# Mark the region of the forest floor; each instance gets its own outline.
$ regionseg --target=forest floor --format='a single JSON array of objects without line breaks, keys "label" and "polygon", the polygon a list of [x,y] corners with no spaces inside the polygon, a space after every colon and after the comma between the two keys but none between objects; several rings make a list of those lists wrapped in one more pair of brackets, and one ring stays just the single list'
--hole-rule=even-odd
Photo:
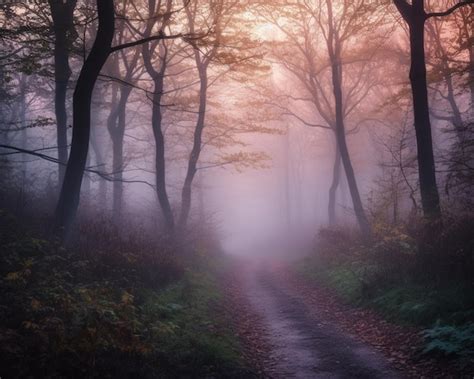
[{"label": "forest floor", "polygon": [[[243,344],[245,359],[252,364],[261,377],[284,378],[457,378],[465,377],[449,362],[442,362],[419,355],[422,344],[421,329],[389,323],[372,310],[350,306],[342,302],[330,290],[306,281],[294,273],[286,263],[262,261],[239,261],[234,264],[232,273],[226,280],[230,307],[234,309],[236,329]],[[465,378],[473,378],[466,374]]]}]

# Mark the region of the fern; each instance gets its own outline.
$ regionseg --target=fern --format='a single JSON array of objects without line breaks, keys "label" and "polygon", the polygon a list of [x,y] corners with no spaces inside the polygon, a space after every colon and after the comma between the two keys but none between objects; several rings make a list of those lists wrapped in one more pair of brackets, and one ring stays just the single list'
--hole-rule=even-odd
[{"label": "fern", "polygon": [[442,325],[438,322],[435,326],[424,331],[424,337],[427,343],[423,352],[425,354],[438,354],[446,356],[455,356],[470,359],[474,359],[474,323],[467,324],[462,326]]}]

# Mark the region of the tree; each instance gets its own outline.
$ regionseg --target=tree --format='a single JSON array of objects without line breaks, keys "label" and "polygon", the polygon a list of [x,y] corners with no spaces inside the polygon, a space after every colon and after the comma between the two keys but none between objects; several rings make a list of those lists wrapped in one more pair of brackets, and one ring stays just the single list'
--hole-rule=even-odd
[{"label": "tree", "polygon": [[68,155],[68,146],[67,135],[68,125],[67,121],[66,98],[69,80],[71,75],[71,71],[69,63],[69,58],[74,40],[76,36],[74,25],[74,10],[76,6],[76,0],[67,0],[63,1],[53,0],[49,0],[49,2],[53,23],[52,27],[54,32],[54,65],[55,87],[55,111],[57,127],[58,169],[59,174],[58,179],[59,186],[63,183]]},{"label": "tree", "polygon": [[[139,62],[141,49],[137,48],[120,51],[111,57],[108,68],[113,81],[112,86],[112,95],[110,111],[107,121],[107,127],[112,143],[112,170],[114,178],[113,187],[113,211],[116,218],[121,215],[123,199],[123,180],[124,158],[124,139],[127,114],[126,107],[136,81],[141,75],[143,71],[143,67]],[[132,29],[128,34],[132,33],[133,28],[127,28],[126,13],[133,8],[134,2],[124,2],[123,7],[119,12],[123,15],[116,38],[116,43],[121,44],[128,38],[127,31]]]},{"label": "tree", "polygon": [[90,117],[92,93],[98,76],[110,53],[114,32],[114,5],[113,0],[97,0],[98,26],[97,34],[91,50],[81,70],[73,96],[73,132],[70,157],[68,162],[58,203],[56,208],[55,233],[67,237],[79,204],[80,190],[88,153],[89,146],[91,122]]},{"label": "tree", "polygon": [[[174,230],[175,224],[174,217],[166,187],[166,173],[165,140],[162,125],[163,116],[162,111],[162,98],[164,94],[164,89],[165,75],[169,62],[169,50],[164,41],[158,41],[142,47],[142,52],[145,68],[152,80],[154,86],[152,94],[152,127],[155,143],[155,170],[156,190],[159,203],[162,210],[167,231],[172,234]],[[148,1],[148,6],[149,20],[144,35],[148,36],[157,25],[159,28],[159,33],[163,33],[165,29],[170,21],[172,1],[168,0],[163,5],[166,7],[164,13],[169,15],[161,20],[161,25],[157,23],[158,19],[151,16],[160,11],[161,1],[157,4],[153,1]],[[157,62],[154,58],[157,49],[161,50]],[[158,69],[154,66],[157,65]]]},{"label": "tree", "polygon": [[427,84],[427,76],[425,52],[425,23],[429,18],[446,16],[463,6],[474,3],[472,0],[460,1],[446,11],[426,13],[424,0],[413,0],[411,4],[404,0],[392,0],[409,28],[411,65],[410,70],[410,80],[412,92],[414,118],[418,155],[418,162],[420,190],[424,215],[429,219],[439,219],[441,215],[440,199],[436,179],[436,175],[428,97]]},{"label": "tree", "polygon": [[370,236],[370,226],[363,206],[345,136],[352,130],[347,128],[349,118],[361,105],[374,86],[378,84],[369,60],[375,58],[380,42],[376,40],[376,44],[360,44],[361,39],[366,40],[370,33],[373,41],[373,30],[381,24],[382,16],[377,10],[377,5],[361,0],[354,2],[345,2],[335,4],[331,1],[299,1],[295,2],[281,1],[277,6],[282,9],[274,12],[275,6],[271,6],[262,15],[285,35],[285,40],[275,42],[271,53],[282,67],[296,78],[301,91],[296,96],[287,91],[286,102],[296,107],[309,103],[322,121],[310,120],[291,109],[288,105],[280,106],[287,115],[294,117],[305,125],[329,130],[333,132],[336,140],[336,150],[333,170],[334,176],[329,191],[328,213],[330,221],[335,220],[335,194],[337,190],[341,161],[346,174],[356,217],[362,233]]},{"label": "tree", "polygon": [[[203,147],[203,134],[207,123],[208,101],[208,90],[219,78],[232,71],[237,71],[240,66],[243,72],[256,69],[258,65],[252,64],[254,60],[258,60],[259,56],[254,51],[255,43],[249,36],[248,32],[244,32],[244,24],[250,22],[241,16],[248,8],[248,3],[235,0],[199,0],[186,7],[187,25],[190,34],[199,34],[205,37],[192,45],[195,64],[199,79],[198,102],[197,116],[194,128],[192,147],[187,164],[186,174],[181,193],[181,208],[178,223],[179,227],[182,231],[186,226],[191,209],[192,195],[192,184],[198,169],[198,164]],[[210,69],[213,65],[215,75],[210,75]],[[197,28],[201,28],[201,32],[197,32]]]},{"label": "tree", "polygon": [[91,124],[91,100],[94,87],[101,70],[110,54],[118,51],[154,41],[164,39],[185,38],[183,34],[167,36],[162,32],[129,42],[111,47],[115,30],[115,9],[113,0],[97,0],[98,26],[97,34],[91,50],[84,63],[77,81],[73,97],[73,133],[71,145],[71,151],[66,170],[65,177],[56,209],[54,231],[66,238],[76,214],[79,203],[81,185],[88,154]]}]

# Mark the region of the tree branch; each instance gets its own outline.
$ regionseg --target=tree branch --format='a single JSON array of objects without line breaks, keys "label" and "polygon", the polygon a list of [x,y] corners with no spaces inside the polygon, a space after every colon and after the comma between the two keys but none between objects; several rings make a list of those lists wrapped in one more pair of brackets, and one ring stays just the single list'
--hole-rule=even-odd
[{"label": "tree branch", "polygon": [[409,22],[411,17],[411,9],[412,5],[411,5],[405,0],[393,0],[393,2],[402,16],[406,22]]},{"label": "tree branch", "polygon": [[[112,47],[111,46],[110,53],[111,53],[127,48],[133,47],[139,45],[152,41],[156,40],[175,39],[180,38],[184,38],[185,34],[180,33],[175,35],[165,35],[163,31],[159,31],[158,35],[152,36],[134,41],[132,42],[122,44]],[[189,36],[185,37],[189,38]]]},{"label": "tree branch", "polygon": [[463,0],[465,1],[461,1],[455,5],[443,12],[437,12],[427,13],[426,15],[426,19],[433,17],[444,17],[449,15],[459,8],[464,6],[467,5],[474,4],[474,0]]},{"label": "tree branch", "polygon": [[[31,155],[45,160],[54,163],[58,164],[67,165],[65,163],[61,162],[56,158],[43,154],[37,152],[39,151],[53,149],[55,147],[35,150],[29,150],[9,145],[0,144],[0,148],[7,149],[16,151],[13,153],[0,153],[0,156],[11,155],[11,154],[20,153]],[[116,179],[111,176],[115,173],[107,173],[90,168],[86,167],[84,170],[85,172],[95,174],[107,181],[112,182],[119,182],[133,184],[144,184],[154,189],[155,191],[155,186],[147,181],[140,180],[136,180]]]}]

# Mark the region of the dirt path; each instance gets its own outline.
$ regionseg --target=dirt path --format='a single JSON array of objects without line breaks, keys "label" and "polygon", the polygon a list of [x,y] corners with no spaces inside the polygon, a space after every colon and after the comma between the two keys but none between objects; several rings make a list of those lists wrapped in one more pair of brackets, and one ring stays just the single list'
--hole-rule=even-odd
[{"label": "dirt path", "polygon": [[268,360],[273,362],[270,373],[271,377],[280,378],[397,378],[402,377],[390,369],[388,364],[382,356],[367,346],[352,339],[315,317],[314,312],[310,312],[302,301],[291,294],[290,290],[263,264],[257,264],[247,265],[243,278],[244,290],[252,307],[260,314],[266,333],[270,348]]}]

